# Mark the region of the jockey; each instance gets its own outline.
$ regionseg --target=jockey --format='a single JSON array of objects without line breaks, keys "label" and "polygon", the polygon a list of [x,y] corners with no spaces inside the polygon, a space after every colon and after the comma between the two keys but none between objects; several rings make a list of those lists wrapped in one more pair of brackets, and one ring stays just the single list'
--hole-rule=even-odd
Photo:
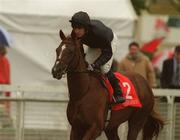
[{"label": "jockey", "polygon": [[[119,80],[115,77],[114,73],[110,70],[112,64],[113,58],[113,52],[115,51],[114,44],[115,35],[113,33],[111,29],[104,25],[101,21],[97,20],[90,20],[89,15],[85,12],[80,11],[80,12],[75,13],[72,17],[70,21],[73,29],[72,32],[75,36],[77,38],[81,40],[82,44],[84,44],[88,46],[88,50],[86,55],[90,54],[90,59],[96,58],[88,67],[88,69],[92,71],[96,69],[98,69],[107,76],[109,80],[114,91],[113,96],[113,98],[114,104],[119,103],[123,103],[125,100],[123,96],[122,97],[122,92],[120,87],[119,84]],[[98,55],[99,56],[95,56],[93,55]],[[100,52],[99,54],[96,52]]]}]

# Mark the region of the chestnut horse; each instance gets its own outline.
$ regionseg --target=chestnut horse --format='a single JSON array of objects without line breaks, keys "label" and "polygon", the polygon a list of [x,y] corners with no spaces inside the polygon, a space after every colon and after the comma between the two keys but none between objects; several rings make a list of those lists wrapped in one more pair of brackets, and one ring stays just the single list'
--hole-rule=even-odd
[{"label": "chestnut horse", "polygon": [[134,86],[140,100],[142,104],[142,108],[128,107],[124,109],[116,111],[111,110],[111,115],[107,126],[105,126],[105,120],[106,120],[109,101],[108,100],[108,93],[106,88],[102,84],[100,80],[91,72],[87,71],[87,64],[85,60],[81,42],[73,37],[73,35],[66,37],[62,31],[60,31],[60,37],[62,41],[56,51],[57,58],[56,59],[55,64],[52,69],[52,73],[53,77],[60,80],[63,74],[67,73],[67,80],[69,92],[69,100],[67,110],[67,117],[70,124],[71,128],[70,140],[94,140],[104,131],[108,139],[109,140],[120,140],[118,133],[118,128],[123,122],[128,121],[128,131],[127,140],[136,140],[139,132],[142,128],[142,134],[143,140],[152,140],[153,135],[157,137],[160,131],[164,127],[164,122],[157,113],[156,114],[153,108],[154,104],[154,97],[151,89],[145,79],[141,76],[137,74],[131,74],[125,75],[130,79]]}]

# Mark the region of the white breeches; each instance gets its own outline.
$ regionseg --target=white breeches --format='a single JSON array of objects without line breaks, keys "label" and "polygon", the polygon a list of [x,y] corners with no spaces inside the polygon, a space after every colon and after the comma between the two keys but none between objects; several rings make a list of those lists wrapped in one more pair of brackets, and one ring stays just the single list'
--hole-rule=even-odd
[{"label": "white breeches", "polygon": [[[102,51],[98,48],[93,48],[87,47],[85,50],[86,56],[85,58],[88,63],[90,64],[94,63],[95,60],[100,56],[101,52]],[[111,58],[107,63],[102,66],[101,67],[101,72],[104,73],[108,73],[112,65],[113,60],[115,51],[116,51],[117,45],[117,40],[118,42],[117,37],[114,33],[114,37],[111,43],[112,49],[113,54]]]}]

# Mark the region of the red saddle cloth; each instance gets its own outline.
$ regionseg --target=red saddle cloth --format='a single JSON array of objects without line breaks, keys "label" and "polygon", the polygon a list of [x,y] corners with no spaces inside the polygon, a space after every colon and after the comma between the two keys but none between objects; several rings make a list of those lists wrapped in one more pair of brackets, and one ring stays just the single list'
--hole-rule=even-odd
[{"label": "red saddle cloth", "polygon": [[[128,106],[141,108],[142,106],[142,105],[136,93],[136,91],[131,81],[125,76],[117,72],[115,74],[117,78],[118,78],[120,82],[119,82],[121,89],[126,100],[124,103],[120,104],[116,104],[112,106],[112,110],[118,110],[123,109]],[[110,83],[106,78],[105,82],[107,87],[109,91],[109,101],[112,102],[113,88],[112,88]]]}]

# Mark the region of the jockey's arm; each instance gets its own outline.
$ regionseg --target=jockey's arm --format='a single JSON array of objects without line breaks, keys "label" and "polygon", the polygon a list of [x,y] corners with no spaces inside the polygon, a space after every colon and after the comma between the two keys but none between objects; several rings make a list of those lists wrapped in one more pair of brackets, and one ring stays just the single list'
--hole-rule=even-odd
[{"label": "jockey's arm", "polygon": [[99,68],[101,66],[107,63],[111,58],[113,54],[112,52],[112,48],[111,47],[107,47],[107,48],[101,50],[101,55],[96,59],[94,63],[95,67]]}]

